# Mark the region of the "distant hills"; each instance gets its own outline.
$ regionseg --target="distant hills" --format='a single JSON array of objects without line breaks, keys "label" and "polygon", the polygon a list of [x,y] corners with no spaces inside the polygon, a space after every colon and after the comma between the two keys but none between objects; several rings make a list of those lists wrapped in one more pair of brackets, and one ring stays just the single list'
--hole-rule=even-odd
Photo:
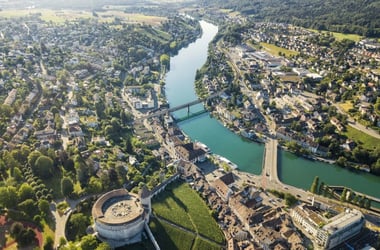
[{"label": "distant hills", "polygon": [[224,8],[238,11],[245,15],[252,17],[254,20],[290,23],[299,26],[321,30],[327,30],[345,33],[353,33],[371,37],[380,37],[380,0],[200,0],[202,6],[207,7],[213,7]]}]

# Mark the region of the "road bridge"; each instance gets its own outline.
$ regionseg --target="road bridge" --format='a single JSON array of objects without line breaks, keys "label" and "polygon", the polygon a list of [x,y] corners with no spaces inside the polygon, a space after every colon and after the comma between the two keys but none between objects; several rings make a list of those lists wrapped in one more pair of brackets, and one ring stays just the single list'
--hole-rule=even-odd
[{"label": "road bridge", "polygon": [[206,102],[209,100],[219,96],[224,93],[226,89],[221,90],[207,97],[198,99],[193,101],[188,102],[174,107],[166,108],[157,110],[145,116],[140,117],[135,120],[143,120],[148,119],[153,117],[157,117],[177,111],[182,109],[187,108],[187,112],[188,116],[191,114],[190,109],[191,106],[197,105],[197,104]]},{"label": "road bridge", "polygon": [[264,158],[263,163],[262,174],[261,172],[262,178],[262,182],[264,189],[266,184],[267,178],[269,178],[269,182],[277,183],[279,184],[281,183],[278,177],[278,173],[277,166],[278,165],[277,160],[278,155],[277,151],[278,145],[278,141],[275,139],[269,138],[266,140],[265,147]]}]

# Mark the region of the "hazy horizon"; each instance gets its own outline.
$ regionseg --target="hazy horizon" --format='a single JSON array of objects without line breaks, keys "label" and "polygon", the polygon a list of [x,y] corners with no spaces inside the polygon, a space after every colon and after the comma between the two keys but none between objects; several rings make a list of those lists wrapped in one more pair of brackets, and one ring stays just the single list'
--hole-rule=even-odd
[{"label": "hazy horizon", "polygon": [[[60,8],[75,9],[79,8],[84,9],[98,9],[106,5],[148,5],[164,3],[178,3],[178,0],[53,0],[55,1],[47,0],[36,0],[32,1],[28,0],[0,0],[0,8],[4,9],[15,8],[31,8],[29,7],[38,8]],[[190,0],[183,0],[180,2],[193,2]]]}]

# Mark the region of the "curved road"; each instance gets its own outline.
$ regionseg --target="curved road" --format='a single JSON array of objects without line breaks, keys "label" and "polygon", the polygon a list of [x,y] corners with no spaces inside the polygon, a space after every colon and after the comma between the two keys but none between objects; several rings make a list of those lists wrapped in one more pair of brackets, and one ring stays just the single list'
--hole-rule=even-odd
[{"label": "curved road", "polygon": [[59,245],[61,237],[62,238],[66,239],[65,234],[65,229],[67,221],[70,216],[70,215],[79,203],[83,201],[97,195],[89,195],[76,200],[74,200],[66,199],[66,201],[69,205],[69,210],[63,214],[61,215],[58,213],[57,206],[60,202],[64,201],[64,199],[57,200],[52,202],[50,206],[51,213],[53,214],[55,221],[55,235],[54,244],[55,250]]}]

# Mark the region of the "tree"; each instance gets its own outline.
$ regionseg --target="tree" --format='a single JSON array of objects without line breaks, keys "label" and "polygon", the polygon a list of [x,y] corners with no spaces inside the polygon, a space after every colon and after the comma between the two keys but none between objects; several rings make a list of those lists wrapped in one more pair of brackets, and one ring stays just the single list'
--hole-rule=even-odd
[{"label": "tree", "polygon": [[92,235],[87,235],[83,237],[82,236],[81,243],[81,249],[84,250],[93,250],[97,248],[98,247],[98,243],[96,238]]},{"label": "tree", "polygon": [[9,186],[7,187],[0,187],[0,205],[9,209],[12,208],[16,208],[18,202],[17,197],[17,191],[15,187]]},{"label": "tree", "polygon": [[291,194],[289,193],[285,193],[285,196],[284,197],[286,206],[290,207],[290,206],[294,205],[297,201],[297,198]]},{"label": "tree", "polygon": [[170,66],[170,59],[169,55],[165,54],[163,54],[160,56],[160,60],[161,66],[163,66],[168,70]]},{"label": "tree", "polygon": [[347,191],[347,190],[348,189],[344,188],[341,195],[340,200],[344,202],[345,200],[346,202]]},{"label": "tree", "polygon": [[74,162],[72,158],[68,158],[68,159],[64,161],[63,166],[66,171],[74,172],[75,171]]},{"label": "tree", "polygon": [[322,181],[319,186],[318,193],[318,194],[323,195],[324,195],[325,185],[323,181]]},{"label": "tree", "polygon": [[13,172],[13,176],[17,182],[21,182],[23,180],[23,176],[21,171],[18,167],[14,167]]},{"label": "tree", "polygon": [[313,193],[317,193],[318,189],[319,182],[319,178],[317,175],[314,179],[314,180],[311,186],[310,191]]},{"label": "tree", "polygon": [[38,206],[40,213],[41,211],[44,215],[48,215],[50,211],[50,206],[48,201],[44,199],[40,199],[38,202]]},{"label": "tree", "polygon": [[90,170],[85,161],[78,155],[74,158],[74,165],[76,170],[77,176],[78,181],[79,181],[82,188],[86,187],[88,181],[90,176]]},{"label": "tree", "polygon": [[36,160],[42,155],[41,152],[37,151],[35,151],[31,152],[28,156],[28,164],[33,168],[35,165]]},{"label": "tree", "polygon": [[346,167],[347,165],[347,160],[344,156],[340,156],[336,161],[336,164],[342,167]]},{"label": "tree", "polygon": [[11,152],[12,155],[19,163],[24,164],[27,162],[27,158],[30,153],[30,148],[28,146],[24,145],[22,145],[20,149],[13,149]]},{"label": "tree", "polygon": [[101,245],[100,243],[96,249],[97,250],[110,250],[112,249],[108,243],[104,242],[101,243]]},{"label": "tree", "polygon": [[34,167],[32,165],[32,168],[35,174],[43,179],[46,179],[52,176],[54,164],[53,160],[49,157],[42,155],[40,156],[39,156],[35,162]]},{"label": "tree", "polygon": [[23,227],[22,223],[18,222],[15,222],[11,225],[10,230],[10,234],[12,238],[16,238],[19,237],[19,236],[24,229],[24,225]]},{"label": "tree", "polygon": [[71,178],[67,177],[63,177],[61,181],[61,190],[62,194],[66,197],[68,197],[72,194],[74,190],[74,186],[72,181]]},{"label": "tree", "polygon": [[16,239],[20,247],[24,247],[29,246],[36,241],[36,235],[34,231],[30,228],[27,229],[22,231],[20,236],[19,239]]},{"label": "tree", "polygon": [[96,194],[101,192],[103,189],[102,183],[101,180],[93,176],[92,176],[89,181],[88,185],[86,189],[90,193]]},{"label": "tree", "polygon": [[34,199],[35,197],[35,193],[32,187],[27,183],[23,183],[20,187],[18,191],[18,195],[19,201],[23,201],[27,199]]},{"label": "tree", "polygon": [[367,198],[366,198],[364,202],[364,208],[369,209],[371,208],[371,200]]},{"label": "tree", "polygon": [[45,239],[44,248],[42,249],[47,250],[54,250],[54,240],[51,238],[53,237],[47,236],[46,241]]},{"label": "tree", "polygon": [[68,231],[69,233],[68,238],[71,240],[70,238],[74,239],[77,238],[79,239],[80,238],[85,235],[86,235],[86,231],[87,227],[90,223],[90,221],[88,217],[81,213],[76,213],[71,215],[69,220],[68,227]]},{"label": "tree", "polygon": [[32,218],[38,213],[38,209],[37,205],[35,201],[31,199],[28,199],[18,204],[18,208],[31,218]]}]

